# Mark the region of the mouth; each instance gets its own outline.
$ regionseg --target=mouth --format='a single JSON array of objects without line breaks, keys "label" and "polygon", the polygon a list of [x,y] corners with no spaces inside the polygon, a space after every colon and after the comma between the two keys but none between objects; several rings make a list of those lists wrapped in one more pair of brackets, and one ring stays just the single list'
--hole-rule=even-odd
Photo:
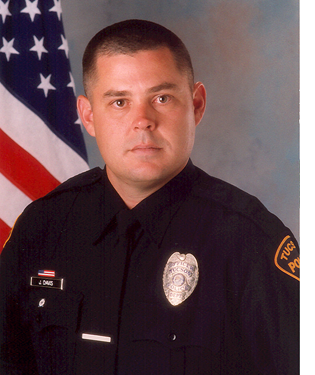
[{"label": "mouth", "polygon": [[157,152],[161,150],[162,148],[152,144],[139,144],[141,145],[137,145],[130,150],[134,153],[141,154],[152,154]]}]

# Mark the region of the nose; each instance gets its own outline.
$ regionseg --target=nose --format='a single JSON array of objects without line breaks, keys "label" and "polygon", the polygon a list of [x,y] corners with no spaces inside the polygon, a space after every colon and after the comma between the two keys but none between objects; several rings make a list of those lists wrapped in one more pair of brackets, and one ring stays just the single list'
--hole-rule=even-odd
[{"label": "nose", "polygon": [[151,131],[155,129],[156,125],[156,120],[154,110],[149,104],[140,104],[142,105],[137,105],[134,109],[134,114],[133,129],[136,131],[143,130],[147,130]]}]

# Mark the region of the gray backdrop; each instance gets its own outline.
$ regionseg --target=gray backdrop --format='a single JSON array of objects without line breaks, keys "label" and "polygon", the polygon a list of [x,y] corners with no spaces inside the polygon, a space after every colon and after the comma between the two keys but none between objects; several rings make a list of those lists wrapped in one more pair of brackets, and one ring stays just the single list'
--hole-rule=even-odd
[{"label": "gray backdrop", "polygon": [[[210,174],[225,180],[256,196],[299,237],[299,146],[298,37],[298,0],[92,0],[63,0],[62,5],[65,31],[70,49],[69,53],[77,94],[83,94],[81,74],[81,58],[86,44],[97,31],[110,24],[128,18],[148,19],[159,23],[173,30],[184,42],[191,53],[197,80],[203,81],[207,89],[208,99],[206,115],[197,129],[195,146],[192,156],[193,162]],[[97,148],[95,140],[85,133],[90,166],[104,166]]]}]

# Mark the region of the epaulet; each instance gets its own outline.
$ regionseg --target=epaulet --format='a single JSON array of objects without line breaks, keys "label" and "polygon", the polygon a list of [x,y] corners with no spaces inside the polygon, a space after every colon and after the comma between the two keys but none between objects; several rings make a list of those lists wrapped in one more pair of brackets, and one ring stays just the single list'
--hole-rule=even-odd
[{"label": "epaulet", "polygon": [[67,180],[61,184],[56,188],[43,197],[43,200],[59,194],[63,192],[70,191],[76,191],[81,189],[86,186],[93,185],[102,178],[103,171],[98,167],[92,169],[79,174]]}]

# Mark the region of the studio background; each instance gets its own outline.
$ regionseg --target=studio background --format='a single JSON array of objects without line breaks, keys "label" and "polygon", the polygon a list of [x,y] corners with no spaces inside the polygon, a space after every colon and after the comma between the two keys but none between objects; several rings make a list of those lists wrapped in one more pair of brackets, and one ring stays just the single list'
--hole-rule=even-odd
[{"label": "studio background", "polygon": [[[77,95],[83,94],[81,60],[85,46],[97,31],[113,23],[129,18],[147,19],[161,24],[172,30],[183,40],[191,54],[196,78],[205,84],[207,91],[207,110],[202,122],[197,128],[195,145],[192,157],[193,162],[210,174],[227,181],[258,197],[269,210],[275,214],[299,237],[299,88],[298,27],[299,7],[298,0],[153,0],[62,0],[64,27],[69,46],[69,54]],[[90,167],[104,165],[95,141],[84,131]]]}]

